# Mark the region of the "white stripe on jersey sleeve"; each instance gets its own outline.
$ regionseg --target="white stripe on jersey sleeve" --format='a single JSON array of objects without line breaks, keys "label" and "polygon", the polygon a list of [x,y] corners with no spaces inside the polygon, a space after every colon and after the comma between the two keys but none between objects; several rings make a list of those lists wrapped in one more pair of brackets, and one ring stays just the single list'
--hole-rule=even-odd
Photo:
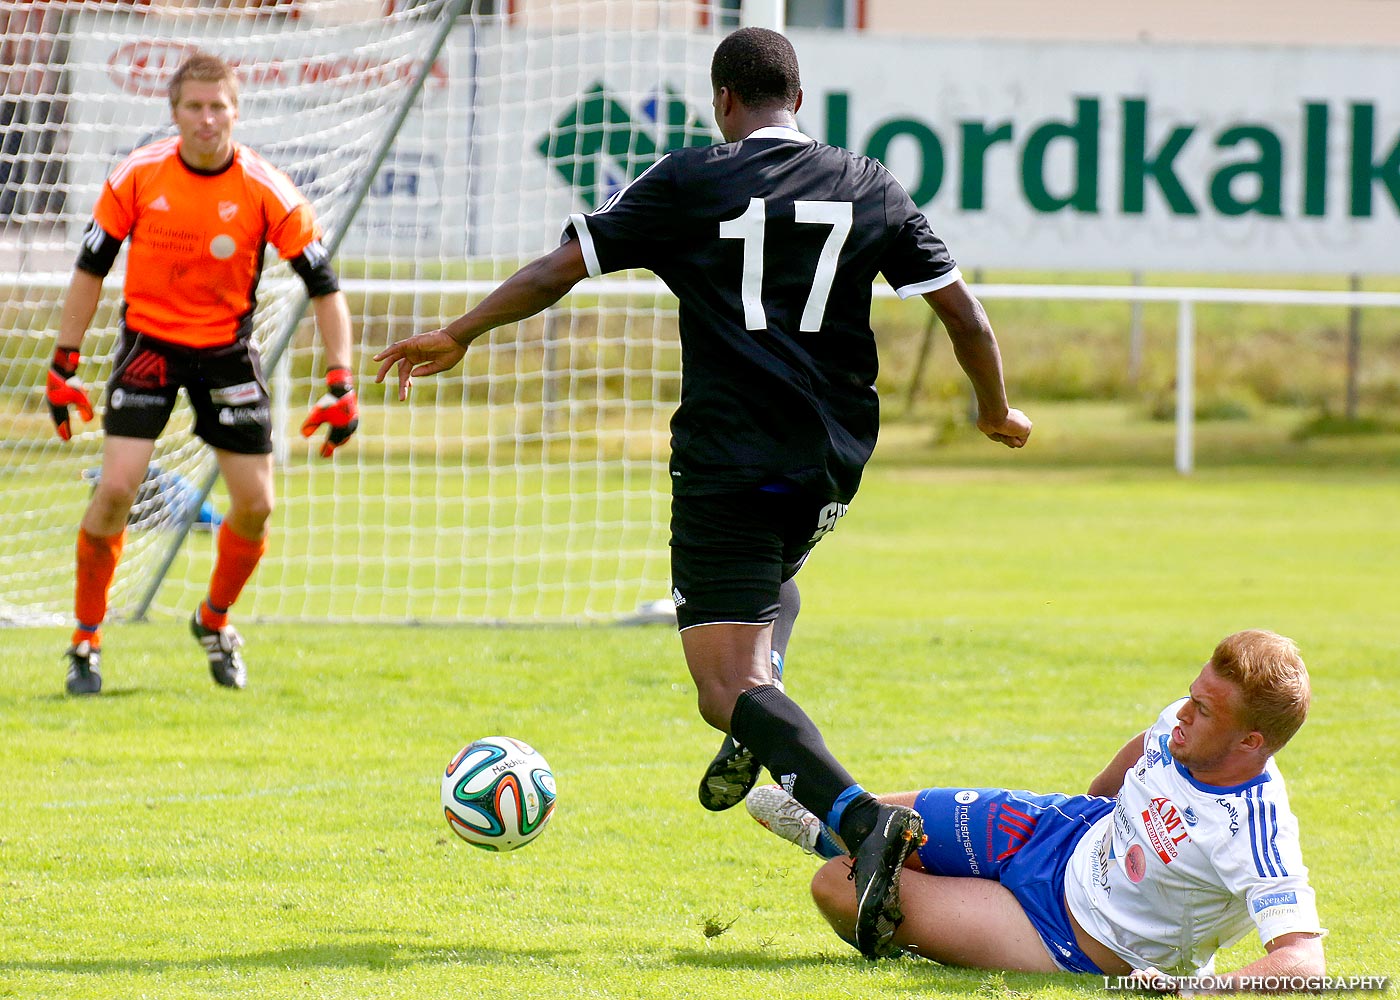
[{"label": "white stripe on jersey sleeve", "polygon": [[289,213],[306,200],[287,176],[254,151],[245,146],[240,148],[245,172],[274,194],[283,209]]},{"label": "white stripe on jersey sleeve", "polygon": [[321,240],[314,239],[303,249],[302,254],[310,266],[319,267],[329,259],[329,253]]},{"label": "white stripe on jersey sleeve", "polygon": [[98,252],[107,235],[96,219],[92,219],[85,232],[82,243],[90,251],[94,253]]},{"label": "white stripe on jersey sleeve", "polygon": [[133,151],[108,178],[107,184],[115,189],[134,168],[140,164],[159,161],[166,158],[174,152],[178,145],[180,137],[176,136],[154,142]]},{"label": "white stripe on jersey sleeve", "polygon": [[941,289],[960,280],[962,276],[959,269],[956,265],[953,269],[936,278],[896,288],[896,293],[901,300]]},{"label": "white stripe on jersey sleeve", "polygon": [[603,274],[592,237],[587,227],[587,216],[582,213],[574,213],[569,216],[569,221],[578,236],[589,276],[597,277]]},{"label": "white stripe on jersey sleeve", "polygon": [[610,197],[592,214],[597,215],[610,210],[627,191],[630,187],[645,177],[669,158],[670,154],[666,153],[635,178],[617,191]]}]

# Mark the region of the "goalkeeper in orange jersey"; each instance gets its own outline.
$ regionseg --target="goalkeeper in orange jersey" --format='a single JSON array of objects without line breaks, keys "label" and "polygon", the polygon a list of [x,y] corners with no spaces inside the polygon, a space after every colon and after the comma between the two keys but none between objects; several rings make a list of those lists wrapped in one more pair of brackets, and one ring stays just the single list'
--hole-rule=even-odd
[{"label": "goalkeeper in orange jersey", "polygon": [[71,695],[100,693],[101,628],[130,510],[182,385],[194,410],[194,433],[213,448],[229,493],[229,508],[218,533],[216,561],[207,595],[189,622],[217,684],[238,689],[247,684],[239,634],[228,624],[228,613],[266,550],[267,523],[274,505],[271,419],[268,390],[251,334],[263,250],[270,243],[305,282],[327,358],[327,389],[301,427],[305,437],[328,424],[321,454],[327,458],[353,434],[359,422],[351,372],[351,320],[310,205],[287,177],[231,135],[238,116],[238,88],[232,67],[215,56],[196,52],[175,69],[168,93],[178,135],[137,148],[113,171],[99,194],[65,300],[54,358],[48,376],[47,399],[60,438],[71,438],[69,407],[89,421],[94,410],[77,372],[82,341],[95,314],[104,281],[123,242],[130,239],[119,346],[108,383],[102,472],[77,534],[76,628],[67,655],[66,689]]}]

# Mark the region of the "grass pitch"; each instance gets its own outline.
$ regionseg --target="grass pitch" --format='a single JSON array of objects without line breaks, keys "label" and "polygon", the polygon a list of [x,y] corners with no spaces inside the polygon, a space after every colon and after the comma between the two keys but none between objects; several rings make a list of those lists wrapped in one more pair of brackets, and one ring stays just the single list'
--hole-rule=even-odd
[{"label": "grass pitch", "polygon": [[[806,897],[813,861],[735,812],[711,816],[696,804],[694,786],[718,739],[700,719],[671,629],[247,626],[250,690],[215,689],[181,621],[108,629],[105,695],[82,702],[61,697],[64,629],[0,630],[0,997],[49,998],[536,998],[1083,997],[1102,993],[1099,979],[960,971],[913,959],[867,963],[831,935]],[[932,784],[1003,784],[1043,790],[1081,790],[1118,747],[1186,686],[1218,638],[1240,627],[1269,627],[1296,637],[1314,675],[1312,719],[1281,757],[1325,925],[1332,973],[1400,974],[1399,713],[1396,702],[1395,500],[1400,481],[1394,462],[1340,468],[1220,466],[1183,480],[1164,468],[929,467],[889,460],[872,469],[856,505],[802,573],[804,609],[790,653],[789,687],[857,778],[879,792]],[[452,836],[437,805],[441,768],[469,738],[502,733],[526,739],[546,754],[559,779],[559,810],[539,841],[509,856],[476,851]],[[1262,953],[1250,937],[1220,957],[1232,969]]]}]

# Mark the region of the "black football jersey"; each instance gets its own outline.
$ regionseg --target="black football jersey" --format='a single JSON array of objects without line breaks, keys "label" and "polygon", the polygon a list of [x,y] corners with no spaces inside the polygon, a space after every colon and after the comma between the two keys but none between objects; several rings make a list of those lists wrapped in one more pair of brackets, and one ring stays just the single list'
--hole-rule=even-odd
[{"label": "black football jersey", "polygon": [[771,483],[788,483],[839,502],[850,502],[878,432],[877,351],[870,323],[872,281],[881,272],[903,298],[949,285],[961,276],[947,249],[896,179],[878,161],[812,140],[794,129],[769,126],[740,141],[670,152],[592,214],[571,215],[565,235],[579,238],[590,276],[631,268],[649,268],[678,296],[682,367],[681,398],[672,421],[672,492],[682,495],[731,492]]}]

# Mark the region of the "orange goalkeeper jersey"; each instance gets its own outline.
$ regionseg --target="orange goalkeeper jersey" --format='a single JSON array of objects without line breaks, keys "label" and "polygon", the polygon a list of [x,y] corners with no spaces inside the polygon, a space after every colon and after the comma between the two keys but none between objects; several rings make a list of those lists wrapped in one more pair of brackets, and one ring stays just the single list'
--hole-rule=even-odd
[{"label": "orange goalkeeper jersey", "polygon": [[194,348],[222,346],[249,335],[264,247],[271,242],[284,260],[298,256],[321,236],[312,208],[288,177],[251,149],[236,143],[232,163],[217,173],[198,172],[179,157],[179,137],[172,137],[135,149],[107,179],[92,214],[96,223],[116,240],[130,239],[124,289],[126,326],[131,330]]}]

